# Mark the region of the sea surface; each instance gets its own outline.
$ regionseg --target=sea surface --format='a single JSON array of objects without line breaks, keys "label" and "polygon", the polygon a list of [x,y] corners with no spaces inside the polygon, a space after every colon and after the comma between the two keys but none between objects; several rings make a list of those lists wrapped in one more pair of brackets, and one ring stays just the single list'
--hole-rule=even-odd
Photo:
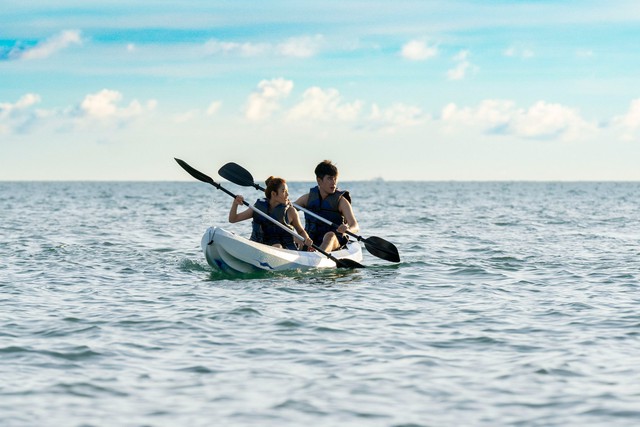
[{"label": "sea surface", "polygon": [[[199,246],[206,227],[216,224],[242,235],[250,235],[250,223],[227,224],[231,197],[195,179],[191,182],[126,183],[122,182],[0,182],[0,426],[636,426],[640,425],[640,183],[586,183],[342,182],[341,187],[350,190],[363,237],[379,236],[397,245],[402,259],[397,265],[363,252],[367,268],[228,276],[207,265]],[[251,200],[260,196],[256,190],[224,184]],[[311,184],[289,183],[292,197],[300,196]]]}]

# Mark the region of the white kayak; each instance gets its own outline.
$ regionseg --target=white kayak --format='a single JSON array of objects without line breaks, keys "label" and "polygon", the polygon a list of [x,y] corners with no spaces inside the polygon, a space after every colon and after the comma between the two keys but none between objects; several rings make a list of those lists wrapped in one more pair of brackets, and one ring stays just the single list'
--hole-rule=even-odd
[{"label": "white kayak", "polygon": [[[263,271],[280,271],[317,268],[336,268],[336,263],[319,252],[296,251],[278,248],[255,242],[218,227],[210,227],[204,234],[201,241],[201,246],[208,264],[225,272],[248,273]],[[362,261],[362,248],[358,241],[350,241],[343,249],[331,252],[331,255],[337,259],[347,259],[357,262]]]}]

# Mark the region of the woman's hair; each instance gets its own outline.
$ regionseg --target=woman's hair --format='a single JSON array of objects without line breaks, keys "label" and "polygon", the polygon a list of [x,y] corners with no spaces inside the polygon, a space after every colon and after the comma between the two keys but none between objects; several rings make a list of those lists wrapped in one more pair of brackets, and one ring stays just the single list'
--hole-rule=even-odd
[{"label": "woman's hair", "polygon": [[280,186],[286,183],[286,180],[282,178],[270,176],[265,182],[266,186],[265,193],[266,198],[269,199],[271,198],[271,194],[272,192],[276,192],[277,193]]}]

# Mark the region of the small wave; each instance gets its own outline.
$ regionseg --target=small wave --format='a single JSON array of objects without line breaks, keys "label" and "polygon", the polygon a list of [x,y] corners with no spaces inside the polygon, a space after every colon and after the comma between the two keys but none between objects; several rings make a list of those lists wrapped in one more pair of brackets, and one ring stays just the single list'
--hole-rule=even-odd
[{"label": "small wave", "polygon": [[10,347],[0,348],[0,354],[8,354],[23,353],[23,352],[27,353],[31,352],[31,350],[18,346],[8,346]]},{"label": "small wave", "polygon": [[479,266],[460,266],[456,267],[454,265],[451,269],[450,274],[454,276],[469,276],[473,277],[484,276],[494,276],[490,272],[483,268]]},{"label": "small wave", "polygon": [[634,410],[621,410],[601,408],[596,408],[584,412],[584,414],[589,415],[594,415],[619,418],[625,418],[637,420],[640,419],[640,411]]},{"label": "small wave", "polygon": [[502,227],[515,227],[520,225],[520,223],[512,221],[498,221],[493,223],[495,226]]},{"label": "small wave", "polygon": [[96,352],[92,350],[85,346],[80,346],[73,350],[68,351],[64,352],[60,351],[53,351],[49,350],[39,351],[39,353],[48,355],[57,358],[70,361],[79,361],[88,360],[97,357],[102,356],[102,353]]},{"label": "small wave", "polygon": [[183,258],[185,259],[180,260],[178,265],[180,270],[186,272],[197,271],[195,272],[209,271],[209,267],[206,265],[196,261],[191,260],[187,258]]},{"label": "small wave", "polygon": [[[416,221],[420,223],[429,223],[437,221],[434,218],[426,216],[420,216],[422,217],[418,217]],[[413,224],[413,221],[410,222]]]},{"label": "small wave", "polygon": [[297,400],[289,399],[279,404],[274,406],[273,409],[281,410],[284,409],[293,410],[307,414],[320,415],[327,415],[327,413],[306,401]]},{"label": "small wave", "polygon": [[482,337],[474,337],[455,339],[444,341],[440,341],[431,343],[430,346],[438,348],[471,348],[479,346],[489,346],[502,345],[505,343],[503,341],[494,339],[494,338],[484,336]]},{"label": "small wave", "polygon": [[175,251],[175,249],[167,247],[163,247],[165,248],[155,248],[150,250],[153,252],[159,253],[161,254],[170,253]]},{"label": "small wave", "polygon": [[247,317],[251,317],[262,316],[262,313],[259,311],[250,307],[241,307],[243,308],[238,308],[231,310],[228,314],[235,316]]},{"label": "small wave", "polygon": [[10,346],[0,349],[0,354],[19,354],[21,353],[47,355],[59,359],[70,361],[81,361],[91,359],[95,357],[102,356],[102,354],[94,351],[85,346],[77,347],[68,351],[39,350],[35,349],[18,346]]},{"label": "small wave", "polygon": [[206,367],[201,365],[196,365],[198,366],[194,366],[183,368],[178,369],[178,371],[194,373],[201,374],[210,374],[217,373],[218,371],[210,369]]},{"label": "small wave", "polygon": [[89,397],[87,398],[107,396],[126,397],[130,394],[111,388],[109,388],[86,382],[78,382],[76,383],[63,383],[57,384],[52,387],[52,391],[57,394],[61,392],[67,394],[80,397]]},{"label": "small wave", "polygon": [[584,375],[577,372],[566,369],[553,369],[539,368],[535,373],[537,374],[554,376],[567,377],[583,377]]},{"label": "small wave", "polygon": [[321,326],[314,328],[315,333],[316,332],[324,333],[341,334],[347,333],[348,332],[343,329],[331,328],[332,327],[325,326]]},{"label": "small wave", "polygon": [[76,329],[64,328],[52,328],[33,333],[36,335],[47,337],[58,337],[65,336],[82,333],[94,330],[101,329],[97,326],[94,325],[90,326],[83,327]]},{"label": "small wave", "polygon": [[304,326],[304,323],[291,319],[287,319],[285,320],[279,321],[275,323],[275,327],[276,326],[287,329],[295,329],[300,328]]}]

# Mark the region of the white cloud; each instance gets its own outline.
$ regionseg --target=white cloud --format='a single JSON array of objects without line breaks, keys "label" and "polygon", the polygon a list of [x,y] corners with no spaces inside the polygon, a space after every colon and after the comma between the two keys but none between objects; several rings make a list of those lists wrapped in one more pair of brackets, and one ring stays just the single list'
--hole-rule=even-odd
[{"label": "white cloud", "polygon": [[114,115],[117,110],[116,102],[118,102],[123,98],[120,92],[105,89],[97,93],[86,95],[80,106],[85,115],[95,117],[106,117]]},{"label": "white cloud", "polygon": [[156,108],[157,102],[154,100],[150,100],[143,106],[138,100],[134,100],[127,106],[121,108],[118,104],[122,99],[122,94],[117,91],[104,89],[96,93],[86,95],[79,107],[82,116],[97,119],[108,119],[112,118],[125,119],[133,118]]},{"label": "white cloud", "polygon": [[455,104],[451,103],[444,107],[441,118],[446,122],[454,122],[458,124],[482,127],[491,131],[506,125],[510,120],[516,105],[512,101],[494,100],[486,100],[481,102],[477,108],[458,108]]},{"label": "white cloud", "polygon": [[26,109],[40,102],[41,100],[40,96],[32,93],[28,93],[20,98],[15,104],[7,103],[0,103],[0,118],[4,118],[18,111]]},{"label": "white cloud", "polygon": [[401,52],[401,56],[406,59],[416,61],[422,61],[428,59],[437,55],[438,51],[437,47],[433,46],[429,46],[425,41],[421,40],[412,40],[403,45]]},{"label": "white cloud", "polygon": [[543,101],[539,101],[525,111],[516,114],[510,126],[515,134],[527,138],[546,138],[558,136],[564,139],[574,139],[584,131],[596,128],[588,123],[580,116],[579,112],[573,109],[559,104],[547,103]]},{"label": "white cloud", "polygon": [[459,80],[464,79],[466,73],[470,66],[470,63],[466,61],[462,62],[460,62],[457,66],[447,72],[447,76],[449,80]]},{"label": "white cloud", "polygon": [[35,111],[31,108],[42,101],[38,94],[28,93],[20,98],[14,103],[0,103],[0,134],[5,134],[16,131],[24,130],[40,116],[44,115],[45,112]]},{"label": "white cloud", "polygon": [[476,67],[468,61],[469,52],[467,50],[463,50],[456,55],[453,59],[458,63],[453,69],[451,69],[447,72],[447,76],[449,80],[460,80],[465,78],[467,72],[471,69],[475,69]]},{"label": "white cloud", "polygon": [[611,127],[615,130],[622,133],[622,139],[628,141],[634,140],[640,128],[640,99],[634,99],[631,103],[628,111],[623,115],[614,117],[611,121]]},{"label": "white cloud", "polygon": [[347,121],[352,121],[357,118],[362,107],[362,101],[355,101],[351,103],[343,103],[339,92],[335,89],[330,89],[324,90],[318,87],[311,87],[304,92],[302,101],[291,109],[286,117],[290,120],[317,120],[326,121],[330,120]]},{"label": "white cloud", "polygon": [[222,101],[213,101],[208,107],[206,111],[206,115],[208,116],[212,116],[216,114],[220,109],[222,105]]},{"label": "white cloud", "polygon": [[279,101],[288,96],[293,88],[293,82],[282,78],[278,78],[270,80],[264,80],[259,83],[258,90],[250,95],[247,104],[245,111],[245,117],[250,120],[254,121],[263,120],[269,117],[280,108]]},{"label": "white cloud", "polygon": [[157,100],[148,100],[144,104],[137,100],[133,100],[127,105],[120,105],[122,94],[116,91],[105,89],[96,93],[86,95],[82,101],[75,107],[61,107],[50,109],[38,109],[34,108],[41,100],[39,95],[30,93],[23,96],[15,103],[0,103],[0,133],[23,133],[32,130],[36,127],[52,125],[51,131],[70,130],[76,126],[89,127],[95,124],[110,125],[114,124],[123,125],[133,119],[153,111],[157,105]]},{"label": "white cloud", "polygon": [[510,135],[514,135],[522,138],[541,139],[548,139],[559,138],[567,140],[575,139],[583,134],[595,131],[596,126],[584,120],[576,110],[559,104],[550,103],[539,101],[527,109],[517,108],[512,101],[496,100],[484,100],[477,108],[459,108],[454,104],[449,104],[444,108],[441,116],[443,123],[457,127],[477,127],[488,133]]},{"label": "white cloud", "polygon": [[382,110],[377,104],[373,104],[371,108],[371,114],[369,119],[380,126],[381,128],[392,131],[398,128],[415,126],[423,123],[430,118],[418,107],[408,105],[400,103],[397,103],[386,109]]},{"label": "white cloud", "polygon": [[269,43],[258,43],[246,42],[242,43],[234,42],[227,42],[214,39],[207,41],[204,46],[205,54],[210,55],[220,54],[237,55],[248,57],[252,57],[264,55],[275,55],[287,57],[302,58],[307,58],[315,56],[321,48],[324,38],[321,34],[313,36],[303,36],[290,38],[280,43],[275,44]]},{"label": "white cloud", "polygon": [[524,59],[528,59],[534,57],[534,53],[532,50],[527,48],[509,47],[504,51],[504,55],[508,57],[515,57]]},{"label": "white cloud", "polygon": [[314,36],[307,36],[291,38],[280,44],[276,48],[276,50],[280,55],[288,57],[305,58],[315,56],[319,50],[323,42],[323,35],[316,35]]},{"label": "white cloud", "polygon": [[256,44],[254,43],[247,43],[225,42],[213,39],[204,44],[205,54],[212,55],[220,53],[227,54],[237,54],[241,56],[255,56],[264,54],[271,50],[271,46],[269,44],[261,43]]},{"label": "white cloud", "polygon": [[40,59],[48,57],[61,50],[66,48],[71,45],[79,45],[82,43],[81,32],[76,30],[66,30],[42,42],[31,48],[17,52],[14,56],[20,59]]}]

